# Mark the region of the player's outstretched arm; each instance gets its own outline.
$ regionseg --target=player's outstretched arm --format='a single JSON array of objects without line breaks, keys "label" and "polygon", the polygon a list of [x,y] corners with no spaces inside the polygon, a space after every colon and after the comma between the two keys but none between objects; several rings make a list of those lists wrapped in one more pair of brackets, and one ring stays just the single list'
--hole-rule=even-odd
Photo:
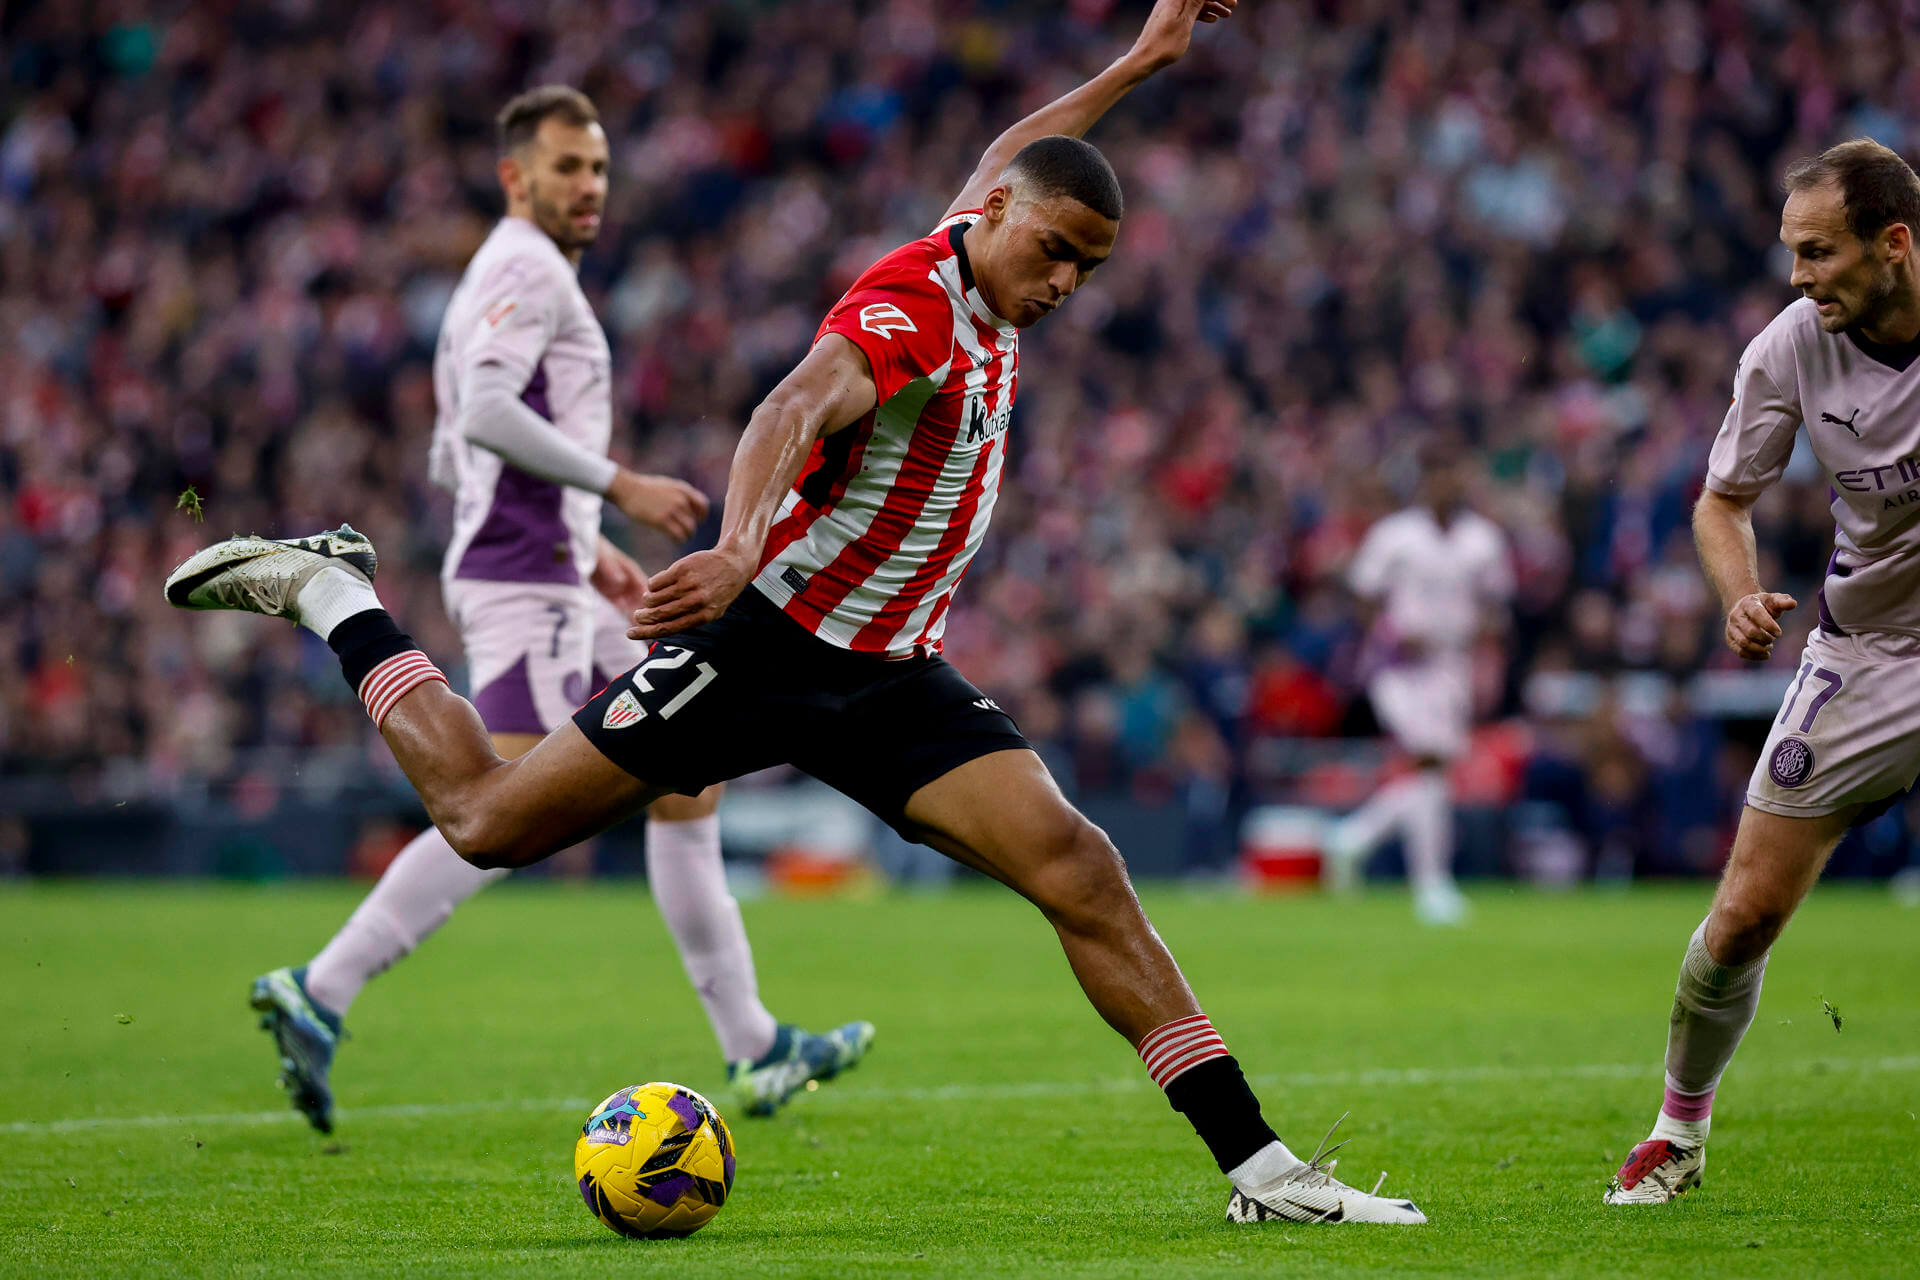
[{"label": "player's outstretched arm", "polygon": [[1729,647],[1744,660],[1762,661],[1771,655],[1774,642],[1784,633],[1776,619],[1798,605],[1790,595],[1765,591],[1759,583],[1757,552],[1750,511],[1757,496],[1726,495],[1710,489],[1703,491],[1693,513],[1693,530],[1702,564],[1726,611],[1725,639]]},{"label": "player's outstretched arm", "polygon": [[754,577],[774,517],[818,438],[853,425],[875,409],[878,394],[866,356],[847,338],[829,332],[755,410],[737,448],[730,473],[721,534],[716,547],[684,557],[648,581],[646,599],[634,615],[629,638],[650,641],[718,618]]},{"label": "player's outstretched arm", "polygon": [[656,528],[680,541],[690,537],[709,508],[704,493],[676,478],[637,473],[576,442],[526,404],[521,395],[526,380],[498,361],[481,362],[469,373],[462,388],[463,404],[458,423],[462,438],[501,457],[508,465],[541,479],[604,496],[630,518]]},{"label": "player's outstretched arm", "polygon": [[1214,22],[1231,15],[1239,0],[1158,0],[1138,37],[1128,52],[1090,81],[1010,127],[989,146],[966,185],[947,210],[947,214],[979,207],[1003,170],[1022,147],[1039,138],[1055,135],[1080,137],[1132,89],[1185,54],[1196,22]]}]

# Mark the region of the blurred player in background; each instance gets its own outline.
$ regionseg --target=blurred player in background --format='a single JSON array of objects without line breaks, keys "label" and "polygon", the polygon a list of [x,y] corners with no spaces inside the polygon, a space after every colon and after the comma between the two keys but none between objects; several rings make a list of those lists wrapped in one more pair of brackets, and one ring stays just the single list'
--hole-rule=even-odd
[{"label": "blurred player in background", "polygon": [[1756,1013],[1769,950],[1848,829],[1886,812],[1920,776],[1920,387],[1920,273],[1913,242],[1920,225],[1920,180],[1897,153],[1863,138],[1790,166],[1779,237],[1794,255],[1790,283],[1803,293],[1748,345],[1736,370],[1733,401],[1710,454],[1704,490],[1694,510],[1694,530],[1703,565],[1726,610],[1725,642],[1744,660],[1765,661],[1784,632],[1777,620],[1798,602],[1761,584],[1751,510],[1758,496],[1782,477],[1802,423],[1830,486],[1836,541],[1817,603],[1818,615],[1754,773],[1728,863],[1708,916],[1686,946],[1670,1017],[1663,1102],[1649,1138],[1635,1146],[1604,1196],[1610,1205],[1664,1203],[1701,1183],[1716,1086]]},{"label": "blurred player in background", "polygon": [[237,608],[291,617],[326,638],[404,770],[459,849],[481,865],[523,865],[544,858],[667,792],[696,793],[715,782],[784,760],[831,784],[909,835],[1009,885],[1033,902],[1053,926],[1083,991],[1198,1132],[1231,1184],[1230,1221],[1424,1223],[1417,1207],[1341,1184],[1324,1150],[1299,1160],[1268,1127],[1250,1087],[1139,904],[1120,856],[1105,834],[1071,807],[1010,717],[938,655],[949,602],[982,538],[998,492],[1018,375],[1019,333],[1064,303],[1114,248],[1123,206],[1118,182],[1103,156],[1079,138],[1133,87],[1186,53],[1194,23],[1228,16],[1235,0],[1158,0],[1132,50],[1086,84],[1029,116],[995,140],[935,230],[874,263],[829,312],[809,353],[755,410],[734,458],[719,545],[687,556],[651,580],[629,635],[658,640],[647,657],[524,756],[506,761],[491,747],[478,717],[381,607],[371,584],[372,547],[349,528],[301,540],[234,539],[196,554],[168,579],[168,599],[187,608]]},{"label": "blurred player in background", "polygon": [[[644,572],[600,532],[602,501],[682,542],[691,536],[709,507],[700,491],[677,479],[634,473],[608,458],[612,419],[609,344],[576,278],[577,263],[598,234],[608,182],[608,143],[591,101],[574,89],[547,85],[514,98],[499,114],[500,179],[509,207],[469,265],[443,319],[434,372],[437,408],[432,477],[456,495],[453,537],[443,564],[443,598],[465,646],[474,702],[495,751],[508,760],[524,754],[599,687],[643,657],[645,648],[625,636],[627,614],[645,596]],[[874,1034],[870,1023],[851,1023],[823,1036],[778,1023],[760,1001],[750,946],[723,873],[715,787],[697,796],[663,795],[649,810],[646,849],[648,883],[716,1033],[735,1091],[749,1114],[769,1114],[810,1078],[828,1078],[862,1057]],[[339,933],[305,967],[278,969],[256,980],[251,1000],[278,1047],[292,1102],[322,1132],[331,1129],[330,1065],[345,1014],[365,983],[420,945],[465,899],[507,873],[468,865],[435,827],[407,845]]]},{"label": "blurred player in background", "polygon": [[1326,843],[1330,881],[1337,887],[1351,887],[1375,846],[1396,831],[1402,837],[1415,910],[1421,921],[1441,925],[1463,924],[1468,907],[1451,874],[1454,816],[1446,770],[1467,749],[1473,721],[1473,648],[1483,633],[1504,629],[1514,581],[1507,540],[1499,527],[1469,506],[1469,454],[1459,440],[1443,434],[1423,446],[1419,502],[1371,527],[1348,569],[1351,589],[1373,616],[1363,654],[1368,693],[1376,718],[1413,762],[1413,771],[1387,784],[1361,808],[1334,826]]}]

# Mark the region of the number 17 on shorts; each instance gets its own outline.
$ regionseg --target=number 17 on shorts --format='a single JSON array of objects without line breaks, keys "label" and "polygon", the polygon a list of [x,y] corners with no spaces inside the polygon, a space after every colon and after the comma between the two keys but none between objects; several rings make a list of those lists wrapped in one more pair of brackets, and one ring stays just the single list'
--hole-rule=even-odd
[{"label": "number 17 on shorts", "polygon": [[1810,637],[1750,781],[1747,800],[1755,808],[1789,817],[1824,816],[1858,804],[1872,804],[1905,791],[1920,774],[1920,640],[1892,635],[1839,635],[1817,630]]}]

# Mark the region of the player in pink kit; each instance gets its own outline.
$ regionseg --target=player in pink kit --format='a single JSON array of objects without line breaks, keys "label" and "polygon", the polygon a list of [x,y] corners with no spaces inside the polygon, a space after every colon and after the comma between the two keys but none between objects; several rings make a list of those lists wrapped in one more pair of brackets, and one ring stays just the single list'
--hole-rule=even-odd
[{"label": "player in pink kit", "polygon": [[[610,347],[576,276],[577,261],[596,238],[607,188],[608,146],[591,102],[575,90],[553,85],[520,95],[500,112],[500,177],[509,208],[470,262],[444,316],[434,370],[437,413],[431,461],[433,479],[456,494],[454,532],[443,566],[443,598],[466,647],[474,703],[496,753],[509,760],[525,753],[607,681],[642,658],[645,648],[625,636],[627,612],[646,594],[643,571],[599,532],[603,500],[682,541],[708,509],[704,495],[678,479],[633,473],[607,457],[612,429]],[[715,786],[698,796],[663,795],[650,809],[646,843],[649,885],[715,1030],[739,1104],[750,1114],[770,1114],[811,1078],[828,1078],[858,1061],[873,1040],[871,1024],[851,1023],[823,1036],[778,1023],[759,1000],[751,950],[722,868]],[[291,1101],[323,1132],[331,1129],[330,1067],[344,1016],[366,982],[420,945],[468,897],[507,872],[471,866],[434,827],[408,844],[342,930],[305,967],[278,969],[255,980],[252,1001],[275,1040]]]},{"label": "player in pink kit", "polygon": [[1783,632],[1777,619],[1798,603],[1760,583],[1750,509],[1759,495],[1781,477],[1802,424],[1831,485],[1836,544],[1817,603],[1818,616],[1749,785],[1747,803],[1712,909],[1685,949],[1669,1024],[1663,1101],[1650,1136],[1635,1147],[1605,1193],[1609,1205],[1665,1203],[1700,1183],[1717,1084],[1756,1013],[1769,950],[1848,829],[1885,811],[1920,777],[1920,507],[1920,271],[1913,250],[1920,223],[1920,180],[1898,154],[1872,141],[1856,139],[1789,167],[1780,238],[1794,255],[1791,283],[1803,293],[1746,347],[1735,376],[1733,402],[1713,446],[1693,525],[1703,564],[1727,611],[1726,642],[1743,660],[1764,661]]},{"label": "player in pink kit", "polygon": [[1402,834],[1416,915],[1427,924],[1463,924],[1468,908],[1452,877],[1453,813],[1446,768],[1467,749],[1473,719],[1472,646],[1484,632],[1497,628],[1515,587],[1507,541],[1500,528],[1468,505],[1467,452],[1454,440],[1436,437],[1424,446],[1420,502],[1373,525],[1348,567],[1354,594],[1377,610],[1365,647],[1368,694],[1377,719],[1414,763],[1413,771],[1387,784],[1360,809],[1335,826],[1326,842],[1329,870],[1335,886],[1351,885],[1374,846],[1396,829]]},{"label": "player in pink kit", "polygon": [[1232,1221],[1424,1223],[1417,1207],[1340,1184],[1323,1150],[1302,1161],[1275,1137],[1241,1071],[1142,910],[1113,843],[1067,803],[1013,721],[938,654],[950,601],[993,511],[1019,379],[1019,333],[1065,302],[1114,248],[1123,206],[1118,182],[1102,155],[1078,138],[1132,87],[1184,54],[1195,22],[1228,16],[1234,0],[1159,0],[1131,51],[1094,79],[1014,126],[993,143],[937,229],[876,262],[830,311],[809,353],[754,412],[734,459],[720,541],[654,576],[629,634],[655,641],[649,655],[524,756],[506,761],[491,746],[477,716],[378,605],[367,541],[347,528],[303,540],[237,539],[202,551],[173,573],[167,596],[182,607],[237,608],[290,617],[326,638],[392,750],[454,846],[480,867],[533,863],[671,791],[691,795],[723,779],[785,760],[858,800],[904,833],[1006,883],[1034,903],[1055,930],[1082,989],[1200,1135],[1232,1185],[1227,1214]]}]

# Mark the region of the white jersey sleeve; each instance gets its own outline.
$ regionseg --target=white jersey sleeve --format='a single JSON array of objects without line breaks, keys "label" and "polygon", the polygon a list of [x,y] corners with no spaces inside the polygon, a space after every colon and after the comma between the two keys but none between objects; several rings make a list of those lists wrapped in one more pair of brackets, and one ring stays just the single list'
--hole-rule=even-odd
[{"label": "white jersey sleeve", "polygon": [[1784,313],[1749,343],[1736,370],[1733,400],[1710,452],[1706,488],[1730,496],[1753,497],[1779,480],[1792,453],[1795,436],[1802,420],[1798,373],[1788,313]]},{"label": "white jersey sleeve", "polygon": [[505,257],[477,283],[475,304],[468,317],[469,331],[455,372],[461,386],[466,387],[475,371],[485,365],[499,366],[511,373],[524,388],[557,334],[563,283],[550,278],[551,268],[527,255]]}]

